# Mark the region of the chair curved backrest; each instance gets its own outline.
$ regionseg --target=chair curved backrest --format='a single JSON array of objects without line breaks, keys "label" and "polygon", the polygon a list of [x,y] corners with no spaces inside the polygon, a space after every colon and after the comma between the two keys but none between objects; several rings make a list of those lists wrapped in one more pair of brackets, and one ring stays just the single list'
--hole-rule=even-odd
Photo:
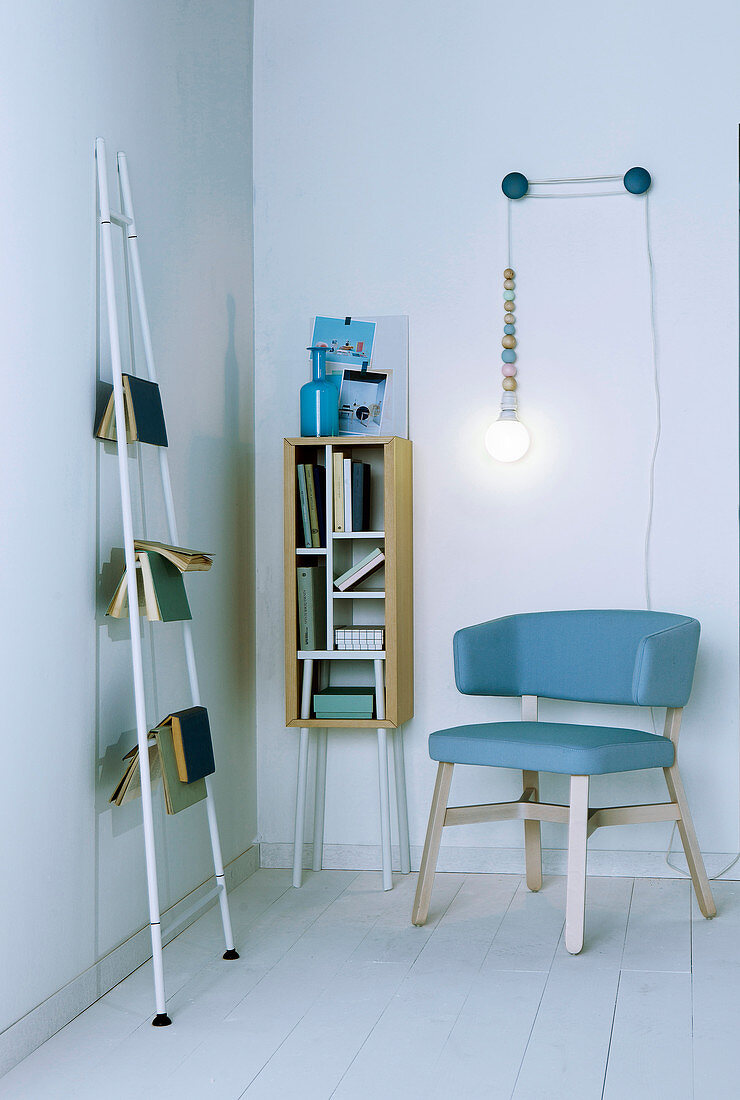
[{"label": "chair curved backrest", "polygon": [[535,613],[509,616],[459,630],[453,641],[456,686],[463,694],[497,696],[533,696],[576,701],[651,706],[683,707],[690,696],[701,624],[691,617],[654,611],[608,610],[584,610]]}]

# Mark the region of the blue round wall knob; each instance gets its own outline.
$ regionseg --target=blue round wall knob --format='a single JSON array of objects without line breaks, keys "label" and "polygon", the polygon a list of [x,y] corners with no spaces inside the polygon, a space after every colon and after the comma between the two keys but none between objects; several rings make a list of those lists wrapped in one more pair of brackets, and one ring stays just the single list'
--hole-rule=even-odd
[{"label": "blue round wall knob", "polygon": [[641,167],[632,167],[623,177],[624,186],[628,192],[638,195],[647,192],[651,185],[652,180],[649,172],[645,169]]},{"label": "blue round wall knob", "polygon": [[523,197],[527,194],[529,187],[529,182],[523,174],[517,172],[513,172],[506,175],[502,181],[502,190],[508,199],[519,199]]}]

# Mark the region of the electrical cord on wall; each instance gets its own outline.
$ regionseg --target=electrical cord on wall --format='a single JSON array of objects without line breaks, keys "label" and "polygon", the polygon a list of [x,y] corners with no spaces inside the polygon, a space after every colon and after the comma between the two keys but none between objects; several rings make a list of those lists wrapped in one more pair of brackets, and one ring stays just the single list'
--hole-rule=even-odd
[{"label": "electrical cord on wall", "polygon": [[[645,230],[650,292],[650,314],[656,420],[656,426],[649,473],[649,498],[644,547],[644,575],[646,608],[652,611],[652,599],[650,587],[650,571],[649,566],[654,504],[655,472],[658,449],[662,431],[660,377],[656,325],[655,294],[655,280],[650,231],[649,199],[647,191],[645,197]],[[677,826],[675,821],[672,827],[668,845],[665,855],[665,863],[683,877],[690,877],[690,873],[672,861],[671,857]],[[718,879],[735,865],[740,859],[740,850],[729,863],[715,874],[707,877],[713,881]],[[653,729],[657,734],[654,711],[651,706],[650,710]]]}]

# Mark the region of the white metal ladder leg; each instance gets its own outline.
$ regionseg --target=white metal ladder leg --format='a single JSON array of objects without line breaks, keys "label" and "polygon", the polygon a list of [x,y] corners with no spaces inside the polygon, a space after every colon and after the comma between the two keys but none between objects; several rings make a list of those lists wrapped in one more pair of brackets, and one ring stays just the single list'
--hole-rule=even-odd
[{"label": "white metal ladder leg", "polygon": [[[141,776],[143,818],[156,1005],[155,1027],[171,1023],[166,1011],[162,948],[161,918],[159,905],[152,805],[140,622],[134,609],[138,609],[138,598],[132,512],[126,439],[121,356],[114,273],[111,226],[115,224],[123,230],[127,272],[132,274],[149,381],[156,382],[156,372],[142,279],[132,201],[125,154],[118,153],[119,182],[123,212],[110,210],[105,145],[100,137],[95,146],[98,186],[99,218],[109,330],[117,438],[117,449],[123,523],[138,745]],[[206,777],[206,806],[226,949],[224,959],[237,959],[233,938],[211,779]],[[166,447],[158,449],[170,542],[178,545],[178,534]],[[183,624],[183,639],[193,705],[201,705],[191,626],[186,620]],[[127,294],[131,318],[130,284],[127,277]]]},{"label": "white metal ladder leg", "polygon": [[156,1013],[153,1023],[158,1027],[171,1023],[166,1011],[162,950],[161,921],[159,905],[150,776],[145,696],[134,543],[125,422],[121,359],[113,263],[111,222],[104,141],[98,138],[96,146],[100,233],[103,256],[104,278],[108,317],[115,414],[117,429],[117,451],[124,535],[124,550],[126,566],[138,748],[142,795],[142,803],[149,910],[154,974]]},{"label": "white metal ladder leg", "polygon": [[[148,377],[153,383],[157,380],[152,341],[144,292],[131,190],[125,153],[119,152],[117,156],[118,173],[123,212],[130,222],[125,232],[125,239],[132,272]],[[234,959],[239,957],[234,945],[212,784],[210,775],[206,778],[207,804],[207,814],[226,950],[223,958]],[[169,467],[167,448],[158,447],[163,494],[168,524],[170,542],[174,545],[179,545],[179,541]],[[192,702],[195,707],[201,705],[200,693],[190,621],[183,620],[183,636]]]}]

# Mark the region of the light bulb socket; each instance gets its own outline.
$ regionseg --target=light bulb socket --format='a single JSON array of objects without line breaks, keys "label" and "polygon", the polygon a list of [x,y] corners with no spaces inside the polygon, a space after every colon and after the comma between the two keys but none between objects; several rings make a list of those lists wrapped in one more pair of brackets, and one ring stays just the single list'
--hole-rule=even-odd
[{"label": "light bulb socket", "polygon": [[518,403],[516,394],[513,392],[506,391],[502,394],[501,405],[501,410],[498,420],[518,420]]}]

